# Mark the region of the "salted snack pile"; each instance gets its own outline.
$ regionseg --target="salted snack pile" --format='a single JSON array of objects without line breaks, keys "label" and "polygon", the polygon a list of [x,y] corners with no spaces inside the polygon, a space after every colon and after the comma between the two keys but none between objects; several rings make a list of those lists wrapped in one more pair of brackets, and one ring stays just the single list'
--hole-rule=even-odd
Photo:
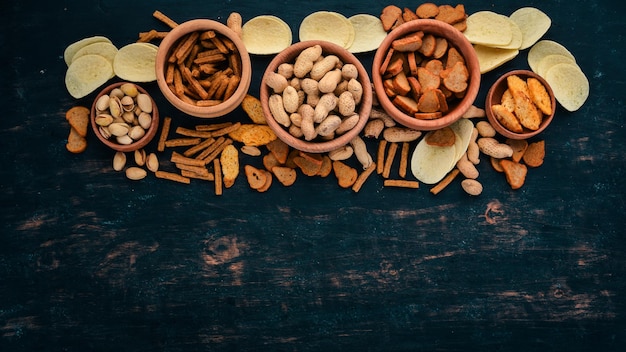
[{"label": "salted snack pile", "polygon": [[106,139],[115,140],[118,144],[125,145],[129,145],[143,138],[153,122],[153,102],[151,98],[148,94],[140,92],[135,84],[129,82],[112,89],[109,93],[101,95],[95,102],[95,122],[98,127],[98,132]]},{"label": "salted snack pile", "polygon": [[464,97],[469,81],[469,72],[465,64],[464,58],[456,48],[448,43],[446,39],[420,30],[406,35],[393,41],[380,67],[386,94],[395,106],[407,114],[419,119],[435,119],[440,117]]},{"label": "salted snack pile", "polygon": [[500,103],[491,106],[493,114],[496,118],[507,130],[518,133],[522,133],[526,129],[533,131],[537,130],[540,126],[544,115],[548,115],[552,114],[553,108],[551,102],[551,98],[546,88],[537,78],[531,77],[524,79],[517,75],[511,75],[506,78],[507,87],[502,96]]},{"label": "salted snack pile", "polygon": [[228,99],[236,90],[241,80],[241,73],[242,67],[241,58],[235,45],[229,38],[213,30],[195,31],[187,34],[180,38],[173,46],[167,57],[167,63],[165,69],[165,82],[174,94],[183,101],[195,106],[212,106],[217,105]]},{"label": "salted snack pile", "polygon": [[293,62],[280,64],[277,71],[268,73],[264,83],[272,89],[269,98],[269,109],[276,122],[288,130],[291,135],[308,141],[321,140],[328,140],[349,131],[356,126],[359,120],[358,107],[363,94],[363,88],[359,80],[358,70],[354,64],[345,64],[335,55],[323,53],[321,45],[314,45],[301,51]]}]

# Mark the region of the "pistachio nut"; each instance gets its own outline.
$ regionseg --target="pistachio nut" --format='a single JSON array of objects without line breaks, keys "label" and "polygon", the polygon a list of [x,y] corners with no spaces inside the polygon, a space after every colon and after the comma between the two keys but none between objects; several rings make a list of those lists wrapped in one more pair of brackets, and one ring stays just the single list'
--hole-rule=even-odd
[{"label": "pistachio nut", "polygon": [[115,136],[124,136],[128,134],[130,129],[130,127],[128,124],[120,122],[112,122],[108,127],[111,134]]},{"label": "pistachio nut", "polygon": [[120,90],[127,96],[133,98],[137,96],[139,92],[136,85],[132,83],[128,82],[129,83],[125,83],[120,86]]},{"label": "pistachio nut", "polygon": [[122,135],[124,136],[117,136],[116,139],[117,143],[120,144],[125,145],[129,145],[133,143],[134,142],[132,138],[127,135]]},{"label": "pistachio nut", "polygon": [[134,140],[138,140],[145,136],[145,130],[140,126],[134,126],[129,130],[128,135],[130,137]]},{"label": "pistachio nut", "polygon": [[122,114],[123,109],[122,108],[121,103],[119,98],[114,96],[110,96],[112,97],[109,100],[109,113],[114,117],[120,117]]},{"label": "pistachio nut", "polygon": [[134,157],[135,163],[139,166],[144,166],[146,162],[146,153],[144,149],[139,149],[134,151]]},{"label": "pistachio nut", "polygon": [[125,167],[127,158],[126,159],[126,154],[123,152],[119,151],[115,153],[113,160],[113,167],[115,171],[120,171]]},{"label": "pistachio nut", "polygon": [[102,113],[98,115],[97,115],[95,119],[95,123],[99,126],[106,126],[110,125],[113,121],[114,120],[112,116],[108,114]]},{"label": "pistachio nut", "polygon": [[126,169],[126,177],[132,180],[140,180],[146,177],[147,176],[147,172],[143,169],[142,168],[133,166]]},{"label": "pistachio nut", "polygon": [[145,112],[141,112],[143,113],[140,113],[137,119],[140,126],[146,130],[150,128],[152,121],[152,117],[149,113]]},{"label": "pistachio nut", "polygon": [[109,102],[110,98],[109,95],[103,94],[105,95],[100,96],[96,102],[96,110],[99,111],[104,111],[108,109],[109,107]]},{"label": "pistachio nut", "polygon": [[159,163],[157,155],[154,153],[150,153],[147,157],[146,162],[146,166],[150,171],[154,172],[158,171],[159,167]]},{"label": "pistachio nut", "polygon": [[99,128],[98,128],[100,133],[105,139],[109,139],[111,136],[111,134],[109,130],[108,126],[99,126]]}]

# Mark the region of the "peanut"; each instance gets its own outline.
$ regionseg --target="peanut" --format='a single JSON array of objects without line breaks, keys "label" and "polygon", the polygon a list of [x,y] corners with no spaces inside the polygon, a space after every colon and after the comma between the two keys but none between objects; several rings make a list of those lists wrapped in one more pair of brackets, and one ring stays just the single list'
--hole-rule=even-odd
[{"label": "peanut", "polygon": [[320,99],[315,107],[315,111],[314,120],[315,123],[321,123],[331,111],[335,109],[336,105],[337,105],[338,99],[333,93],[326,93],[320,97]]},{"label": "peanut", "polygon": [[361,84],[357,79],[353,78],[352,78],[348,81],[347,85],[347,89],[353,96],[355,103],[358,104],[360,103],[362,98],[363,92],[363,88]]},{"label": "peanut", "polygon": [[354,152],[353,148],[349,145],[345,145],[329,152],[328,155],[331,160],[346,160],[350,158],[354,153]]},{"label": "peanut", "polygon": [[468,179],[474,179],[478,178],[479,174],[479,172],[473,163],[468,160],[467,153],[464,153],[461,157],[457,162],[456,166],[463,175]]},{"label": "peanut", "polygon": [[333,55],[329,55],[316,62],[315,62],[309,74],[311,79],[319,81],[325,74],[334,69],[341,67],[341,60],[337,56]]},{"label": "peanut", "polygon": [[320,45],[315,45],[310,47],[303,50],[298,56],[294,64],[294,75],[299,78],[303,78],[305,76],[310,72],[313,67],[314,63],[322,54],[322,49]]},{"label": "peanut", "polygon": [[346,91],[340,94],[338,100],[337,105],[339,113],[343,116],[349,116],[355,113],[356,103],[353,96],[351,92]]},{"label": "peanut", "polygon": [[344,64],[342,68],[342,76],[344,80],[348,80],[355,79],[358,77],[358,71],[357,67],[353,64]]},{"label": "peanut", "polygon": [[283,63],[279,65],[277,69],[277,73],[283,76],[287,79],[291,79],[293,77],[294,73],[294,69],[293,64],[287,63]]},{"label": "peanut", "polygon": [[265,82],[274,92],[275,93],[279,93],[279,94],[283,92],[285,88],[289,86],[289,83],[285,77],[275,72],[268,72],[267,76],[266,77]]},{"label": "peanut", "polygon": [[350,144],[354,150],[355,155],[360,163],[362,164],[364,170],[368,168],[373,162],[372,157],[367,150],[365,143],[358,135],[351,140]]},{"label": "peanut", "polygon": [[414,129],[403,127],[399,127],[395,126],[393,127],[389,127],[383,130],[383,138],[389,142],[397,142],[395,143],[404,142],[410,142],[418,139],[422,134],[422,132]]},{"label": "peanut", "polygon": [[463,189],[467,194],[475,196],[479,195],[482,193],[483,187],[481,183],[476,180],[472,179],[466,179],[461,182],[461,185]]},{"label": "peanut", "polygon": [[285,127],[289,127],[291,123],[289,116],[285,110],[284,107],[282,96],[278,94],[274,94],[269,97],[268,103],[271,112],[277,122]]},{"label": "peanut", "polygon": [[368,122],[364,128],[364,136],[370,138],[378,138],[382,132],[385,126],[384,127],[384,122],[380,119],[373,119]]},{"label": "peanut", "polygon": [[326,73],[318,82],[318,88],[321,93],[333,93],[337,86],[341,81],[342,78],[340,69],[335,69]]},{"label": "peanut", "polygon": [[243,34],[242,29],[242,17],[239,13],[235,12],[233,12],[228,16],[226,24],[229,28],[236,33],[239,38],[242,38]]},{"label": "peanut", "polygon": [[482,137],[477,140],[478,146],[481,152],[485,154],[499,159],[504,158],[511,157],[513,153],[513,149],[509,145],[502,143],[498,142],[495,138],[491,137]]},{"label": "peanut", "polygon": [[371,108],[370,117],[372,119],[381,119],[384,123],[385,127],[392,127],[396,125],[396,124],[395,120],[383,110]]},{"label": "peanut", "polygon": [[336,134],[342,134],[350,130],[356,126],[358,124],[360,117],[358,114],[354,114],[350,116],[343,119],[340,125],[336,130]]},{"label": "peanut", "polygon": [[470,139],[470,143],[468,144],[467,155],[468,160],[474,164],[474,165],[478,165],[480,162],[480,151],[478,146],[476,142],[478,135],[478,129],[474,128]]},{"label": "peanut", "polygon": [[340,117],[336,115],[328,115],[322,122],[317,125],[316,129],[317,135],[325,137],[333,135],[341,123],[342,121]]},{"label": "peanut", "polygon": [[481,108],[479,108],[473,105],[471,105],[469,109],[461,116],[464,118],[482,118],[486,116],[485,110]]},{"label": "peanut", "polygon": [[293,86],[288,86],[283,90],[282,95],[283,105],[286,112],[289,113],[294,113],[298,108],[300,104],[299,99],[298,92]]},{"label": "peanut", "polygon": [[495,129],[493,127],[489,122],[485,121],[478,121],[475,126],[478,132],[478,134],[482,137],[495,137],[496,133]]}]

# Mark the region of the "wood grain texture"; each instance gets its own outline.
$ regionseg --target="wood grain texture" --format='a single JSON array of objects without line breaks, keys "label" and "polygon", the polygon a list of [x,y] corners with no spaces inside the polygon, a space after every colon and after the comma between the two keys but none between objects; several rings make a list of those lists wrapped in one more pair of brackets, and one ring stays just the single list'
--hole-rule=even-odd
[{"label": "wood grain texture", "polygon": [[[62,116],[71,105],[91,105],[90,97],[76,101],[65,92],[63,50],[68,44],[86,36],[107,35],[119,46],[135,41],[140,31],[166,28],[150,15],[157,9],[178,21],[201,17],[223,20],[235,9],[246,19],[259,14],[274,13],[291,25],[296,40],[299,21],[314,10],[377,14],[387,3],[373,1],[356,3],[323,2],[178,2],[66,1],[62,3],[26,1],[0,3],[0,53],[3,111],[0,128],[0,350],[5,351],[147,351],[234,350],[309,351],[332,350],[404,351],[530,350],[547,351],[620,350],[626,341],[626,259],[624,233],[626,142],[622,93],[626,88],[622,59],[624,53],[623,20],[607,0],[595,2],[569,1],[494,4],[483,1],[465,3],[468,13],[488,9],[507,15],[521,6],[538,6],[554,20],[546,37],[560,42],[573,52],[591,82],[591,97],[579,111],[570,114],[559,107],[553,124],[541,135],[547,146],[545,164],[530,171],[523,189],[510,191],[503,176],[493,171],[484,157],[478,167],[485,190],[479,197],[466,197],[457,180],[435,197],[424,184],[418,189],[383,188],[383,180],[373,174],[358,193],[338,187],[334,178],[301,176],[291,188],[275,183],[265,194],[250,190],[242,176],[218,198],[210,182],[193,180],[190,186],[150,177],[134,183],[112,169],[113,154],[90,135],[87,152],[75,156],[65,150],[68,127]],[[173,116],[173,125],[191,128],[199,121],[174,111],[152,83],[143,85],[155,97],[162,116]],[[483,77],[477,105],[483,105],[487,88],[502,72],[527,66],[524,51],[515,60]],[[261,73],[271,58],[255,56],[251,94],[258,94]],[[372,54],[359,54],[366,68],[371,67]],[[228,119],[244,121],[244,112],[236,110]],[[246,156],[244,161],[261,165],[260,159]],[[370,153],[376,152],[375,141],[367,141]],[[416,7],[412,2],[397,2],[398,6]],[[156,139],[146,149],[156,152]]]}]

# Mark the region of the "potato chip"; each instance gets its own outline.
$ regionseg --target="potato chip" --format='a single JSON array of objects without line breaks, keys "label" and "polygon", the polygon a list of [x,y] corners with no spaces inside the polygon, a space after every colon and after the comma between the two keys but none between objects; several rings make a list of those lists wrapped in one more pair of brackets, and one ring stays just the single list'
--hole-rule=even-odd
[{"label": "potato chip", "polygon": [[66,71],[65,80],[66,87],[69,93],[75,98],[79,99],[89,94],[108,81],[113,75],[113,69],[111,64],[107,59],[100,55],[89,54],[80,57],[73,61]]},{"label": "potato chip", "polygon": [[575,58],[571,52],[566,48],[562,45],[554,41],[550,40],[540,40],[529,49],[527,60],[530,67],[533,72],[537,73],[538,69],[538,65],[541,60],[546,56],[555,54],[565,56],[575,61]]},{"label": "potato chip", "polygon": [[471,140],[474,127],[474,125],[469,119],[463,118],[458,120],[450,126],[455,133],[457,137],[455,143],[455,156],[454,165],[458,161],[467,150],[468,147]]},{"label": "potato chip", "polygon": [[474,13],[467,17],[466,21],[467,25],[467,29],[463,33],[468,40],[473,44],[478,44],[486,46],[501,46],[508,45],[511,41],[513,37],[509,20],[505,16],[489,11],[480,11]]},{"label": "potato chip", "polygon": [[64,60],[68,66],[71,64],[73,56],[75,55],[77,51],[90,44],[98,42],[106,42],[111,43],[111,40],[109,38],[102,36],[94,36],[90,37],[84,38],[71,44],[65,49],[64,54]]},{"label": "potato chip", "polygon": [[429,145],[423,137],[415,148],[411,158],[411,171],[415,178],[426,184],[434,184],[440,181],[451,169],[455,163],[456,150],[455,146],[442,147]]},{"label": "potato chip", "polygon": [[380,19],[375,16],[367,14],[358,14],[348,18],[355,30],[355,37],[353,43],[348,49],[351,53],[361,53],[376,50],[387,34],[383,27]]},{"label": "potato chip", "polygon": [[531,7],[523,7],[513,12],[509,17],[513,21],[517,24],[523,35],[523,39],[519,49],[522,50],[529,48],[533,45],[547,32],[551,25],[551,19],[539,9]]},{"label": "potato chip", "polygon": [[324,11],[319,11],[310,14],[303,19],[299,28],[299,37],[300,41],[315,40],[324,40],[338,45],[345,48],[349,48],[353,43],[355,36],[355,30],[351,22],[344,16],[336,12]]},{"label": "potato chip", "polygon": [[510,42],[508,44],[495,46],[495,47],[503,49],[520,49],[523,41],[523,34],[521,30],[517,24],[508,17],[504,16],[502,17],[509,23],[511,30],[512,37]]},{"label": "potato chip", "polygon": [[111,43],[102,41],[90,44],[82,48],[75,53],[70,62],[72,62],[78,58],[85,55],[92,54],[100,55],[104,57],[112,64],[116,55],[118,51],[117,47]]},{"label": "potato chip", "polygon": [[553,65],[546,73],[545,79],[552,89],[556,99],[565,109],[571,112],[578,110],[582,106],[589,96],[589,82],[586,76],[577,65],[565,63]]},{"label": "potato chip", "polygon": [[155,67],[157,47],[153,45],[147,45],[147,43],[131,43],[119,49],[117,54],[114,59],[113,68],[116,75],[121,79],[133,82],[150,82],[156,80],[156,72]]},{"label": "potato chip", "polygon": [[482,74],[490,71],[515,58],[519,54],[519,50],[515,49],[504,49],[484,46],[482,45],[473,45],[479,62],[480,72]]},{"label": "potato chip", "polygon": [[544,78],[546,73],[548,69],[557,64],[562,63],[568,63],[576,65],[576,62],[570,57],[558,54],[550,54],[552,55],[547,55],[541,59],[539,61],[537,65],[537,72],[534,72]]},{"label": "potato chip", "polygon": [[276,54],[288,47],[292,44],[292,31],[288,24],[278,17],[271,15],[260,15],[249,20],[242,26],[242,39],[246,48],[249,53],[260,55]]}]

